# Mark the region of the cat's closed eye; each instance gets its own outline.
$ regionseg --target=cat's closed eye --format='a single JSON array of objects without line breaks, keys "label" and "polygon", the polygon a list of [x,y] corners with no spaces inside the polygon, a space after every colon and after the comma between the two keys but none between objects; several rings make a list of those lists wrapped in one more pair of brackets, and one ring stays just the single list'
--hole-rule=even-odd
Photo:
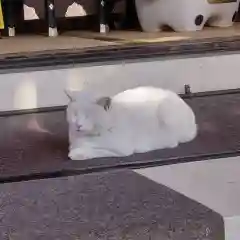
[{"label": "cat's closed eye", "polygon": [[72,122],[76,122],[77,120],[77,113],[75,112],[73,113],[71,118]]}]

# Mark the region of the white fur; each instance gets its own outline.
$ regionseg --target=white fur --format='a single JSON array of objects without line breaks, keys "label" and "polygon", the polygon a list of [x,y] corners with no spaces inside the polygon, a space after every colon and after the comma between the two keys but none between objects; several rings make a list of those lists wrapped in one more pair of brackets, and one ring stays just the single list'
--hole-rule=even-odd
[{"label": "white fur", "polygon": [[70,143],[69,156],[72,160],[81,160],[102,157],[127,156],[136,153],[141,153],[157,149],[172,148],[177,147],[179,143],[188,142],[195,138],[197,132],[197,128],[194,114],[190,107],[176,94],[170,91],[152,87],[138,87],[138,88],[127,90],[112,97],[110,108],[105,110],[104,107],[98,104],[99,96],[88,92],[67,92],[71,100],[68,106],[67,113],[67,117],[69,125],[69,139]]}]

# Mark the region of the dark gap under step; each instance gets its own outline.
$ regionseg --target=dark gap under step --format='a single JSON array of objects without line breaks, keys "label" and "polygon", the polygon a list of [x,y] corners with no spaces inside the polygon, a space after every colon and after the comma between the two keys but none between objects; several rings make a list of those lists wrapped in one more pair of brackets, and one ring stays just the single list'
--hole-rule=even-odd
[{"label": "dark gap under step", "polygon": [[[35,178],[41,178],[42,174],[47,173],[51,173],[48,177],[58,176],[59,172],[64,175],[64,170],[67,175],[75,171],[97,171],[101,169],[117,166],[123,167],[140,164],[147,165],[149,161],[157,165],[169,163],[176,163],[177,161],[192,160],[201,160],[202,155],[221,154],[229,152],[237,155],[240,149],[240,94],[228,94],[230,95],[212,96],[190,99],[186,100],[195,111],[199,127],[199,135],[195,140],[189,143],[181,145],[175,149],[160,150],[151,152],[144,154],[137,154],[130,157],[122,158],[95,159],[84,161],[74,161],[68,160],[67,156],[68,150],[67,125],[64,111],[60,111],[0,117],[1,132],[0,137],[0,182],[6,182],[8,177],[16,177],[22,175],[26,175],[37,174]],[[32,176],[28,176],[30,180]]]}]

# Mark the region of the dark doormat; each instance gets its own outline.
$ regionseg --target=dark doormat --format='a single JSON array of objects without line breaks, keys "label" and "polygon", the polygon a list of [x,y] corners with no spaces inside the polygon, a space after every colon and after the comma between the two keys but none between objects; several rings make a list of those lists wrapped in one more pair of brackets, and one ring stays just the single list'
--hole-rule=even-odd
[{"label": "dark doormat", "polygon": [[178,163],[178,162],[202,160],[212,158],[238,155],[240,151],[240,94],[230,94],[228,95],[212,96],[196,98],[186,100],[192,107],[196,115],[199,126],[199,133],[197,138],[193,141],[186,144],[182,144],[176,149],[159,150],[143,154],[137,154],[133,156],[124,158],[93,159],[85,161],[71,161],[67,159],[68,148],[67,125],[64,111],[58,111],[50,112],[0,117],[1,132],[0,137],[0,182],[27,180],[36,178],[53,177],[99,171],[113,168],[136,167],[143,167],[157,165]]}]

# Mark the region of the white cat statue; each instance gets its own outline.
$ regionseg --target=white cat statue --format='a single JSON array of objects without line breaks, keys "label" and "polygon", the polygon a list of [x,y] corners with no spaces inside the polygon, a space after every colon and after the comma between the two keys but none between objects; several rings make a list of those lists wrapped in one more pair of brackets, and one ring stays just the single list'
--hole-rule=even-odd
[{"label": "white cat statue", "polygon": [[183,143],[193,140],[197,134],[197,127],[194,114],[191,108],[175,93],[168,90],[146,86],[127,90],[112,97],[99,96],[98,94],[84,91],[75,92],[73,91],[65,91],[70,100],[67,110],[67,120],[69,124],[69,157],[73,160],[81,160],[104,157],[122,157],[131,155],[135,153],[142,153],[158,149],[171,148],[177,147],[179,143]]},{"label": "white cat statue", "polygon": [[201,30],[207,22],[210,26],[221,27],[228,27],[232,25],[235,18],[237,14],[239,4],[239,0],[136,0],[135,3],[139,21],[143,31],[148,32],[156,32],[160,31],[162,27],[167,25],[173,29],[178,32],[185,31],[194,31]]}]

